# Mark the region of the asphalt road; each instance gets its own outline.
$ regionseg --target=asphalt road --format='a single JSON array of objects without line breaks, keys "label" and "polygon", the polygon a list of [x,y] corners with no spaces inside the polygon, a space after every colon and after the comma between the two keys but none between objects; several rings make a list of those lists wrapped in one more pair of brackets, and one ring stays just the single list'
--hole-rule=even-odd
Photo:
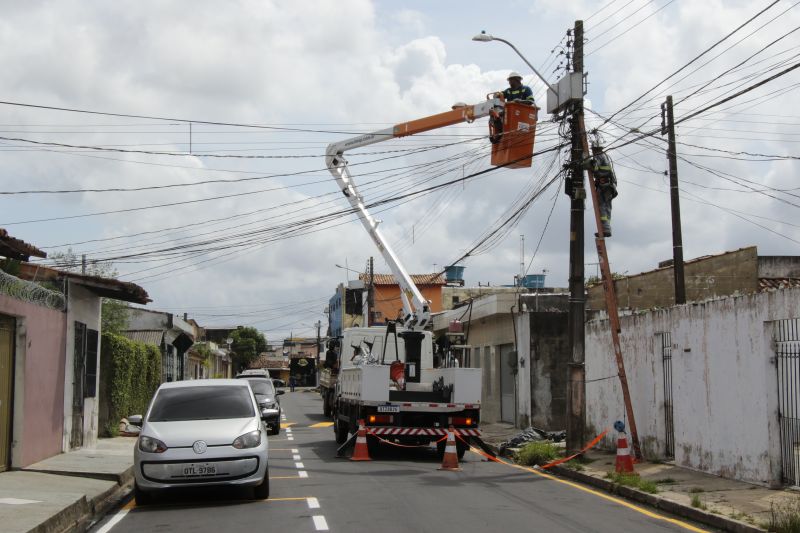
[{"label": "asphalt road", "polygon": [[169,495],[154,505],[138,508],[131,501],[92,529],[93,533],[157,532],[189,531],[222,533],[262,531],[432,532],[457,531],[461,533],[496,531],[509,533],[533,531],[550,532],[633,532],[700,531],[704,529],[580,485],[486,461],[479,455],[469,452],[465,455],[460,472],[438,471],[439,462],[433,450],[384,449],[372,462],[355,462],[335,458],[336,447],[329,421],[322,414],[322,403],[317,393],[296,391],[282,396],[286,430],[270,439],[271,496],[267,501],[248,501],[247,492],[226,489],[198,490]]}]

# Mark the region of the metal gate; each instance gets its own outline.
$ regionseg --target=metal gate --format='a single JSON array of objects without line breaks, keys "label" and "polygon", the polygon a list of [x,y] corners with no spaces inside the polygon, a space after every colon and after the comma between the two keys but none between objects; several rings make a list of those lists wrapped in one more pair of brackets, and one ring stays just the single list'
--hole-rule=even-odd
[{"label": "metal gate", "polygon": [[0,472],[7,470],[10,464],[10,452],[12,421],[12,409],[14,366],[14,341],[16,326],[15,319],[8,316],[0,315]]},{"label": "metal gate", "polygon": [[665,433],[665,455],[670,458],[674,458],[674,429],[673,406],[672,360],[672,353],[671,332],[664,332],[660,334],[661,338],[662,369],[663,371],[664,393]]},{"label": "metal gate", "polygon": [[83,446],[83,431],[84,421],[83,417],[84,403],[85,379],[86,352],[87,342],[87,325],[76,321],[74,324],[74,354],[73,377],[72,414],[72,422],[70,438],[70,449],[79,448]]},{"label": "metal gate", "polygon": [[800,319],[786,319],[774,322],[774,329],[773,334],[776,359],[778,403],[782,472],[782,481],[795,486],[800,485]]}]

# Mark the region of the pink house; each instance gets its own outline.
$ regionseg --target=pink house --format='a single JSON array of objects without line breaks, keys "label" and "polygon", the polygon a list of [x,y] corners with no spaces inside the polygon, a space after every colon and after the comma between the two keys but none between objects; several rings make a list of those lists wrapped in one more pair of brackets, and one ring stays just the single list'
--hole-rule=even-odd
[{"label": "pink house", "polygon": [[[0,284],[0,472],[10,468],[21,468],[68,450],[95,444],[97,436],[97,406],[95,401],[98,379],[100,344],[100,314],[102,297],[145,303],[149,301],[142,287],[120,281],[76,274],[25,263],[31,256],[46,257],[45,253],[29,244],[9,236],[0,228],[0,259]],[[58,291],[47,288],[36,282],[46,281]]]}]

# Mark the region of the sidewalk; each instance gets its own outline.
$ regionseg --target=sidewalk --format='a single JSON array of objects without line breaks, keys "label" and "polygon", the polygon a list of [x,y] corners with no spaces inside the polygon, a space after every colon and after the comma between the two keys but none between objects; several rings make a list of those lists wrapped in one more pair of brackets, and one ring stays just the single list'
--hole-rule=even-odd
[{"label": "sidewalk", "polygon": [[[654,483],[656,488],[655,494],[615,483],[606,476],[615,469],[615,453],[591,450],[580,464],[570,464],[553,467],[547,471],[558,476],[572,479],[620,496],[649,505],[670,513],[726,531],[746,532],[761,531],[770,523],[772,508],[792,507],[800,513],[800,491],[788,489],[782,490],[773,490],[761,485],[731,480],[666,463],[644,461],[635,465],[635,469],[642,480]],[[500,444],[521,431],[508,424],[487,424],[482,427],[485,442],[497,452]]]},{"label": "sidewalk", "polygon": [[96,449],[83,449],[57,455],[21,470],[0,473],[0,523],[5,533],[51,533],[84,530],[95,516],[105,512],[131,491],[133,480],[133,447],[136,439],[132,437],[120,437],[109,439],[99,439]]}]

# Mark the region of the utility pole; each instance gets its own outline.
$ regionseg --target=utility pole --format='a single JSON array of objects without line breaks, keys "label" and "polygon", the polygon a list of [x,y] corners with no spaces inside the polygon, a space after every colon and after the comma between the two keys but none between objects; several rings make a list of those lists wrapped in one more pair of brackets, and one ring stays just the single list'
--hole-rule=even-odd
[{"label": "utility pole", "polygon": [[679,197],[676,145],[672,95],[668,95],[662,107],[662,136],[668,134],[668,150],[670,186],[673,250],[674,287],[675,291],[675,305],[686,303],[684,267]]},{"label": "utility pole", "polygon": [[319,385],[320,362],[321,360],[321,339],[320,335],[321,325],[321,321],[319,320],[315,323],[316,329],[316,338],[317,354],[315,367],[316,371],[316,376],[317,383],[314,385]]},{"label": "utility pole", "polygon": [[366,324],[367,327],[371,326],[373,323],[372,309],[374,308],[374,260],[372,255],[369,260],[369,278],[368,283],[367,306],[367,312],[368,314]]},{"label": "utility pole", "polygon": [[[571,122],[571,165],[567,193],[571,197],[570,218],[570,245],[569,286],[570,290],[568,322],[570,360],[568,371],[567,406],[567,431],[566,442],[567,454],[575,453],[583,448],[584,441],[586,408],[585,403],[585,296],[584,269],[584,216],[586,192],[584,186],[582,133],[583,113],[583,99],[581,98],[573,104]],[[583,21],[577,20],[575,24],[573,34],[573,72],[583,74]]]}]

